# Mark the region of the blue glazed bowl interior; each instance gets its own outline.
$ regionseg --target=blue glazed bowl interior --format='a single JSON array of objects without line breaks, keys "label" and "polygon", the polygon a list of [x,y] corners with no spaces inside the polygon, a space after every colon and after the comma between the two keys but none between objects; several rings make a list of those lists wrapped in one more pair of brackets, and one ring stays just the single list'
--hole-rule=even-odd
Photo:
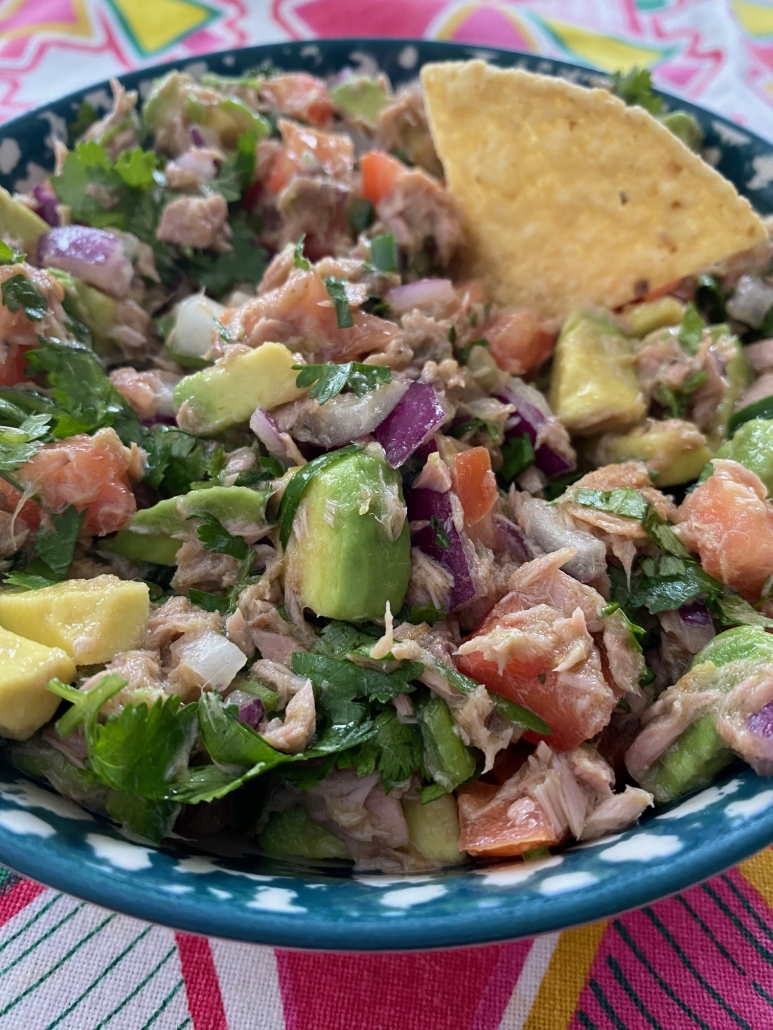
[{"label": "blue glazed bowl interior", "polygon": [[[0,861],[33,878],[112,909],[193,932],[288,947],[335,950],[416,949],[501,941],[600,919],[687,887],[754,853],[773,841],[773,784],[736,765],[708,789],[645,818],[628,831],[538,861],[456,869],[422,876],[351,875],[299,864],[282,865],[245,850],[249,844],[224,837],[215,840],[209,853],[172,844],[157,849],[125,839],[115,828],[0,763]],[[347,40],[261,46],[213,55],[192,65],[178,62],[122,76],[123,84],[145,96],[153,78],[172,68],[236,75],[267,60],[278,67],[329,75],[348,65],[386,72],[396,86],[415,77],[424,62],[482,56],[501,66],[513,65],[589,85],[599,81],[597,72],[535,56],[445,43],[384,40]],[[26,188],[53,166],[53,132],[71,122],[85,96],[103,110],[110,100],[106,84],[99,83],[0,127],[0,185],[10,190]],[[711,160],[764,215],[773,213],[773,145],[715,115],[680,101],[702,123]]]}]

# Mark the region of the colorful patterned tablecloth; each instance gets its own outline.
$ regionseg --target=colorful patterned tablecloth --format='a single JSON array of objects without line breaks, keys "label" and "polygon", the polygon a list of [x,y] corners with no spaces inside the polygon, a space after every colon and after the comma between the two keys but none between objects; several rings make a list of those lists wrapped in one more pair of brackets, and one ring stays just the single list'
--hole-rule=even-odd
[{"label": "colorful patterned tablecloth", "polygon": [[[116,915],[0,870],[0,1030],[443,1030],[769,1030],[773,1025],[773,856],[768,850],[720,877],[676,897],[607,922],[501,946],[392,956],[310,955],[194,937]],[[725,114],[773,139],[773,3],[741,0],[491,0],[0,0],[0,121],[19,114],[61,94],[136,66],[259,42],[334,36],[414,36],[518,48],[612,70],[649,65],[658,85]]]}]

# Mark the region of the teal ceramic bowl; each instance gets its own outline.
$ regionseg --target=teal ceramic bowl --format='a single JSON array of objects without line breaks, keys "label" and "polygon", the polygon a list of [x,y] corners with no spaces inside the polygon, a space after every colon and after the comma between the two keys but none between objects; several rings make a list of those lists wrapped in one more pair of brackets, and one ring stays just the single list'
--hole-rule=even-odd
[{"label": "teal ceramic bowl", "polygon": [[[221,838],[208,853],[175,843],[157,849],[127,840],[116,829],[0,763],[0,861],[34,879],[108,908],[191,932],[293,948],[360,951],[422,949],[503,941],[604,918],[685,888],[749,856],[773,841],[773,781],[760,780],[748,767],[734,767],[713,786],[668,809],[649,814],[635,828],[540,861],[451,870],[430,875],[401,877],[340,875],[297,864],[281,866],[244,851],[245,843]],[[235,75],[267,59],[284,69],[304,69],[324,76],[348,65],[385,71],[396,85],[412,79],[424,62],[484,56],[495,63],[564,76],[586,85],[599,77],[595,72],[529,55],[433,42],[349,40],[263,46],[214,55],[190,67]],[[105,83],[69,96],[0,127],[0,185],[18,189],[53,165],[52,133],[71,121],[84,96],[103,108],[109,99]],[[773,211],[773,145],[717,116],[681,102],[701,121],[714,163],[764,215]],[[173,67],[187,67],[183,61],[122,76],[125,85],[144,93],[153,77]]]}]

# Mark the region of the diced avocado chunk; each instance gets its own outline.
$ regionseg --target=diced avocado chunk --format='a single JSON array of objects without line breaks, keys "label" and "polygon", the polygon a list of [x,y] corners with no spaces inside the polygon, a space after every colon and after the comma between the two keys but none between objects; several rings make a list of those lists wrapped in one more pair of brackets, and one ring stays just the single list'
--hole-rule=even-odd
[{"label": "diced avocado chunk", "polygon": [[291,352],[281,344],[268,342],[253,350],[223,357],[207,368],[185,377],[174,388],[174,401],[179,427],[197,435],[215,435],[233,426],[248,422],[256,407],[260,406],[269,410],[303,396],[306,391],[296,386],[297,373],[292,367],[296,362]]},{"label": "diced avocado chunk", "polygon": [[699,476],[704,466],[714,456],[704,436],[693,423],[677,419],[670,419],[662,421],[647,418],[645,422],[624,434],[609,434],[602,437],[596,449],[595,456],[600,465],[634,460],[644,462],[655,477],[654,482],[659,487],[671,486],[690,482]]},{"label": "diced avocado chunk", "polygon": [[645,403],[634,369],[632,348],[624,334],[610,319],[590,312],[578,311],[569,315],[563,325],[555,351],[550,384],[550,402],[553,411],[572,434],[592,435],[615,429],[624,429],[636,424],[645,414]]},{"label": "diced avocado chunk", "polygon": [[395,613],[402,605],[410,576],[410,537],[400,475],[387,464],[379,447],[365,451],[355,452],[318,472],[309,482],[297,511],[287,549],[286,581],[297,593],[301,604],[320,616],[353,622],[383,619],[387,600]]},{"label": "diced avocado chunk", "polygon": [[205,356],[213,345],[213,333],[216,327],[216,323],[222,316],[225,310],[224,306],[201,293],[186,298],[173,310],[174,325],[166,341],[166,349],[178,364],[200,367],[205,364]]},{"label": "diced avocado chunk", "polygon": [[63,285],[67,297],[71,302],[75,316],[92,332],[96,345],[108,345],[108,334],[116,322],[116,310],[117,302],[113,298],[62,270],[52,268],[47,270]]},{"label": "diced avocado chunk", "polygon": [[49,231],[49,225],[26,205],[14,199],[7,190],[0,188],[0,238],[9,243],[18,243],[26,253],[34,256],[39,238]]},{"label": "diced avocado chunk", "polygon": [[122,556],[133,562],[147,562],[160,565],[175,566],[177,553],[181,545],[180,541],[166,535],[158,534],[139,533],[129,529],[123,529],[111,538],[104,538],[99,541],[99,549]]},{"label": "diced avocado chunk", "polygon": [[466,854],[459,850],[458,844],[460,832],[456,798],[451,794],[447,794],[423,805],[419,800],[402,799],[403,811],[409,831],[410,843],[422,856],[431,861],[435,861],[445,866],[465,862]]},{"label": "diced avocado chunk", "polygon": [[643,338],[651,332],[661,328],[680,325],[685,314],[685,305],[672,296],[665,296],[652,300],[632,305],[624,311],[625,322],[632,335],[639,338]]},{"label": "diced avocado chunk", "polygon": [[749,659],[757,659],[760,663],[773,661],[773,636],[760,627],[752,626],[739,626],[724,631],[713,637],[695,657],[692,663],[692,668],[705,662],[711,662],[718,668],[731,662]]},{"label": "diced avocado chunk", "polygon": [[91,665],[109,661],[120,652],[138,647],[144,639],[149,615],[149,590],[144,582],[122,580],[112,575],[101,575],[91,579],[73,579],[35,590],[21,592],[10,590],[0,592],[0,626],[49,647],[61,648],[79,665]]},{"label": "diced avocado chunk", "polygon": [[710,330],[714,347],[725,364],[725,374],[728,386],[717,409],[714,438],[715,447],[727,436],[728,423],[739,398],[751,381],[751,371],[739,340],[728,332],[726,326],[713,326]]},{"label": "diced avocado chunk", "polygon": [[268,487],[258,490],[245,487],[212,487],[191,491],[186,494],[162,500],[152,507],[138,511],[131,520],[129,530],[135,534],[147,534],[154,536],[183,538],[191,535],[196,524],[192,517],[199,513],[209,514],[216,518],[234,535],[244,534],[264,525],[266,504],[270,492]]},{"label": "diced avocado chunk", "polygon": [[351,861],[351,856],[343,843],[329,830],[314,821],[304,807],[297,807],[270,814],[266,825],[257,838],[261,847],[268,855],[279,857],[296,857],[311,860],[345,859]]},{"label": "diced avocado chunk", "polygon": [[742,424],[731,439],[723,444],[715,457],[730,459],[738,462],[758,475],[765,485],[769,495],[773,495],[773,420],[765,419],[754,419]]},{"label": "diced avocado chunk", "polygon": [[704,136],[702,128],[695,118],[686,111],[679,109],[668,113],[659,119],[668,129],[693,151],[699,152],[703,144]]},{"label": "diced avocado chunk", "polygon": [[185,103],[185,115],[192,122],[214,131],[218,135],[221,145],[226,149],[236,148],[240,135],[252,129],[256,130],[258,138],[270,135],[271,129],[270,124],[263,116],[252,110],[241,100],[235,97],[226,97],[212,102],[202,99],[198,96],[189,95]]},{"label": "diced avocado chunk", "polygon": [[24,741],[51,719],[59,704],[59,698],[46,689],[46,685],[53,677],[69,683],[75,675],[75,665],[71,657],[62,649],[44,645],[5,629],[0,629],[0,736]]},{"label": "diced avocado chunk", "polygon": [[359,119],[373,126],[387,102],[387,97],[384,83],[367,77],[354,77],[334,87],[330,92],[331,99],[338,109],[351,118]]},{"label": "diced avocado chunk", "polygon": [[473,776],[476,770],[476,761],[470,748],[466,747],[456,732],[453,717],[447,704],[442,698],[433,695],[417,706],[415,712],[422,734],[424,745],[424,763],[428,775],[449,793]]},{"label": "diced avocado chunk", "polygon": [[720,770],[735,758],[732,752],[717,734],[711,714],[706,714],[690,725],[661,757],[654,763],[642,785],[647,790],[651,791],[658,803],[667,803],[687,793],[708,786]]},{"label": "diced avocado chunk", "polygon": [[186,93],[195,85],[191,76],[177,71],[172,71],[155,82],[142,108],[142,115],[144,123],[151,132],[156,132],[171,112],[183,105]]}]

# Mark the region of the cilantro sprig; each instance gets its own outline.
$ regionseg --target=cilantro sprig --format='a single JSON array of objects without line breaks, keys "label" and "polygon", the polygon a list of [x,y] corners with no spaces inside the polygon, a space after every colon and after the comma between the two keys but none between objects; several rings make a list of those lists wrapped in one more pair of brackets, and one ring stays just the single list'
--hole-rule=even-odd
[{"label": "cilantro sprig", "polygon": [[66,579],[72,561],[77,540],[87,512],[78,512],[74,506],[70,505],[61,513],[50,517],[51,526],[42,525],[38,532],[33,552],[33,560],[24,571],[12,571],[5,578],[5,584],[30,589],[38,589]]},{"label": "cilantro sprig", "polygon": [[323,404],[340,394],[344,388],[349,387],[360,397],[373,390],[392,381],[391,370],[386,366],[369,365],[357,362],[349,362],[344,364],[331,363],[307,365],[295,365],[291,367],[298,372],[295,384],[301,388],[312,386],[308,396]]},{"label": "cilantro sprig", "polygon": [[242,537],[232,535],[217,517],[209,513],[201,512],[188,516],[202,521],[197,527],[197,534],[204,547],[211,552],[228,555],[240,561],[244,561],[252,553],[252,549]]},{"label": "cilantro sprig", "polygon": [[5,265],[18,263],[24,261],[26,254],[22,251],[11,247],[1,239],[0,242],[0,265]]},{"label": "cilantro sprig", "polygon": [[13,313],[23,310],[28,320],[38,322],[42,320],[49,308],[47,300],[27,276],[19,273],[4,281],[1,288],[3,306]]},{"label": "cilantro sprig", "polygon": [[51,418],[49,414],[28,415],[18,427],[4,425],[0,425],[0,472],[12,472],[28,461],[37,453],[42,441],[49,434]]},{"label": "cilantro sprig", "polygon": [[334,305],[337,323],[337,327],[340,329],[353,327],[354,323],[350,305],[346,293],[344,281],[332,276],[327,276],[323,281],[329,295]]}]

